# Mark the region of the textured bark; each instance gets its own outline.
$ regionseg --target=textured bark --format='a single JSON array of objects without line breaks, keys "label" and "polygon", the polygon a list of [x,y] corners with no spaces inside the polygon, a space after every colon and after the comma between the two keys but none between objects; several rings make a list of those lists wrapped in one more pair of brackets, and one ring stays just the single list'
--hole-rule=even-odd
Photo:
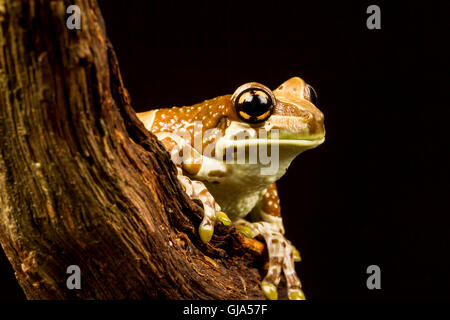
[{"label": "textured bark", "polygon": [[[263,243],[242,237],[233,227],[217,226],[211,244],[203,244],[199,239],[197,230],[203,210],[188,198],[177,181],[174,168],[168,154],[153,136],[147,132],[136,116],[130,104],[130,98],[123,84],[114,52],[106,36],[103,19],[95,1],[0,0],[0,242],[27,297],[33,299],[119,299],[123,298],[212,299],[258,299],[264,296],[259,288],[260,272],[266,255]],[[66,267],[78,264],[82,273],[82,290],[68,290],[66,286]],[[66,9],[69,4],[77,4],[81,9],[81,30],[66,29]]]}]

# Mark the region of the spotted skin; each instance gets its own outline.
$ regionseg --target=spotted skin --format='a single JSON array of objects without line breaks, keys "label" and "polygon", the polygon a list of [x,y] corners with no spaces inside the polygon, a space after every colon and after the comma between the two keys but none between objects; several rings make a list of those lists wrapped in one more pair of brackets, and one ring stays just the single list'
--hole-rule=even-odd
[{"label": "spotted skin", "polygon": [[276,217],[281,217],[281,213],[280,202],[276,185],[276,183],[273,183],[273,184],[269,186],[265,192],[264,192],[262,200],[262,211],[269,215]]},{"label": "spotted skin", "polygon": [[[268,299],[277,299],[278,293],[276,288],[283,272],[286,280],[289,299],[296,300],[306,299],[295,271],[294,262],[299,260],[299,253],[286,237],[281,214],[280,202],[275,181],[282,176],[291,162],[297,155],[322,143],[325,135],[323,115],[313,103],[313,90],[301,78],[293,77],[272,91],[259,83],[247,83],[237,89],[233,95],[225,95],[190,106],[176,107],[154,110],[137,114],[147,129],[156,135],[170,154],[178,170],[178,179],[189,197],[202,203],[204,210],[204,216],[198,230],[202,242],[210,242],[217,219],[227,226],[231,222],[245,235],[251,237],[261,236],[267,244],[269,257],[267,273],[261,282],[261,288]],[[267,144],[266,135],[274,129],[279,130],[280,151],[279,168],[276,173],[265,177],[260,174],[261,163],[250,165],[227,164],[224,160],[223,148],[241,134],[247,139],[255,139]],[[266,97],[273,99],[273,108],[264,114],[258,123],[250,123],[251,116],[247,116],[240,108],[238,115],[235,103],[242,100],[238,94],[249,87],[256,90],[262,90]]]},{"label": "spotted skin", "polygon": [[[186,136],[190,138],[188,143],[200,152],[221,135],[225,133],[226,128],[230,125],[231,121],[237,121],[238,119],[235,111],[230,102],[231,95],[227,95],[215,98],[192,106],[176,107],[153,110],[138,115],[141,117],[147,119],[146,128],[150,131],[154,133],[168,132],[169,133],[177,132],[181,134],[186,133]],[[194,145],[194,138],[195,122],[201,122],[202,126],[201,130],[201,134],[203,138],[200,146]],[[211,132],[205,136],[205,131],[216,128],[215,132]]]}]

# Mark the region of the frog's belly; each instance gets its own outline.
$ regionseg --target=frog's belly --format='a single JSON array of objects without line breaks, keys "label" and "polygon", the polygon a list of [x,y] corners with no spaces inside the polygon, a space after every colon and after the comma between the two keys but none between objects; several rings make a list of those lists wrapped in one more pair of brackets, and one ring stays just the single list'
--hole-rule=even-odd
[{"label": "frog's belly", "polygon": [[226,213],[230,218],[233,221],[243,218],[254,208],[261,197],[261,191],[246,192],[246,193],[239,192],[239,190],[227,188],[226,190],[221,188],[216,188],[209,186],[207,186],[208,189],[214,197],[216,201],[220,206],[222,211]]},{"label": "frog's belly", "polygon": [[262,196],[262,193],[275,181],[279,178],[279,174],[270,176],[271,175],[262,176],[260,173],[260,166],[254,165],[234,165],[231,171],[223,180],[216,184],[204,180],[204,182],[209,191],[225,213],[234,221],[247,215],[255,206]]},{"label": "frog's belly", "polygon": [[[192,178],[203,182],[216,201],[220,205],[222,210],[234,221],[247,215],[256,205],[262,196],[262,194],[269,186],[280,178],[286,171],[292,159],[286,156],[284,156],[279,159],[277,170],[270,174],[262,175],[262,167],[259,163],[253,164],[238,164],[234,163],[228,166],[225,175],[219,179],[210,178],[207,172]],[[221,161],[220,166],[224,165]]]}]

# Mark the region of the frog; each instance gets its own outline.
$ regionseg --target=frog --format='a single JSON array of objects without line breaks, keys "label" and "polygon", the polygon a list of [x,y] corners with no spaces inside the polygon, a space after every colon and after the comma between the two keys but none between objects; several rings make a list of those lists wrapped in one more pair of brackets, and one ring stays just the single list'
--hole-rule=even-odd
[{"label": "frog", "polygon": [[202,242],[208,243],[213,236],[215,223],[220,222],[226,226],[233,225],[245,236],[251,238],[259,237],[265,241],[268,254],[267,271],[260,283],[261,288],[267,299],[274,300],[278,299],[278,286],[283,273],[286,281],[287,295],[290,300],[306,300],[301,283],[295,269],[295,263],[301,260],[300,254],[296,247],[286,238],[276,181],[283,176],[294,159],[304,151],[317,147],[325,141],[324,115],[317,107],[317,94],[313,87],[299,77],[292,77],[273,90],[258,82],[249,82],[241,85],[231,94],[227,94],[192,105],[179,107],[159,108],[136,114],[146,128],[155,135],[169,153],[177,169],[177,178],[188,196],[203,206],[204,216],[198,228],[198,235]]}]

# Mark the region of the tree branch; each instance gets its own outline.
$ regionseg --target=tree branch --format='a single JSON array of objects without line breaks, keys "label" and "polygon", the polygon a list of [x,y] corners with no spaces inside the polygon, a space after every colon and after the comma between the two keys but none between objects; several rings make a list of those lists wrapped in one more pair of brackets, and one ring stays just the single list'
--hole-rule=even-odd
[{"label": "tree branch", "polygon": [[[1,0],[0,5],[0,174],[0,242],[27,297],[33,299],[119,299],[123,298],[210,299],[264,299],[259,287],[260,271],[266,255],[263,243],[243,237],[232,227],[218,226],[210,244],[202,244],[196,230],[203,210],[188,198],[177,181],[175,168],[165,150],[152,134],[147,132],[131,107],[129,94],[124,87],[114,51],[106,36],[104,22],[96,2],[91,0],[75,1],[82,13],[81,31],[66,29],[66,2],[39,0]],[[82,290],[69,290],[66,286],[66,267],[78,264],[82,273]]]}]

